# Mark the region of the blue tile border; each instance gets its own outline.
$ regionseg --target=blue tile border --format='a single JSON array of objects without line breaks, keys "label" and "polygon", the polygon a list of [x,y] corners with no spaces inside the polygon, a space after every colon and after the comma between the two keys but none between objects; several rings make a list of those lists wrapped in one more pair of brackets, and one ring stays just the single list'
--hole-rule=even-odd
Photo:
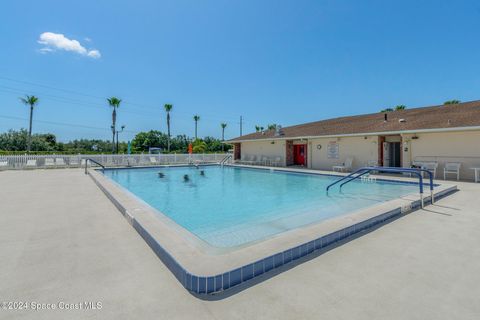
[{"label": "blue tile border", "polygon": [[[201,276],[193,275],[181,266],[148,232],[136,219],[128,215],[125,208],[91,175],[90,176],[97,185],[106,195],[125,217],[155,253],[164,264],[187,290],[195,294],[202,295],[216,294],[236,286],[288,264],[293,263],[299,259],[316,253],[327,248],[333,244],[347,239],[351,237],[372,229],[418,209],[421,205],[419,200],[413,202],[409,211],[402,213],[401,208],[397,208],[366,220],[357,223],[295,247],[286,250],[269,256],[225,273],[211,276]],[[436,200],[440,199],[456,191],[456,189],[447,189],[435,195]],[[426,200],[425,204],[430,203],[432,200]]]}]

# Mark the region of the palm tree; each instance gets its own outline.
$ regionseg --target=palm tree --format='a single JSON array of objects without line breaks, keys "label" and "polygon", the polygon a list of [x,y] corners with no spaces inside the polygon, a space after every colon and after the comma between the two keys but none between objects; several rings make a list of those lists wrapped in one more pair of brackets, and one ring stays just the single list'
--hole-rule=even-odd
[{"label": "palm tree", "polygon": [[[222,133],[222,143],[225,140],[224,137],[225,128],[227,127],[227,123],[221,123]],[[224,144],[222,144],[222,151],[224,151]]]},{"label": "palm tree", "polygon": [[404,105],[398,105],[393,108],[386,108],[381,110],[380,112],[390,112],[404,110],[408,108]]},{"label": "palm tree", "polygon": [[171,138],[170,125],[170,113],[173,107],[173,105],[171,104],[166,104],[165,103],[164,108],[167,114],[166,120],[167,118],[167,124],[168,140],[167,149],[169,153],[170,151]]},{"label": "palm tree", "polygon": [[200,120],[200,116],[198,115],[194,115],[193,120],[194,118],[195,124],[195,140],[197,140],[197,133],[198,121]]},{"label": "palm tree", "polygon": [[270,124],[267,126],[268,130],[275,130],[277,128],[277,124]]},{"label": "palm tree", "polygon": [[115,151],[115,143],[116,123],[116,110],[119,106],[122,100],[117,98],[118,97],[112,97],[107,99],[109,106],[113,107],[112,118],[112,123],[111,127],[112,131],[112,153],[116,152]]},{"label": "palm tree", "polygon": [[458,100],[447,100],[449,101],[445,101],[444,104],[445,105],[458,104],[462,101]]},{"label": "palm tree", "polygon": [[386,108],[384,109],[383,109],[379,112],[383,112],[381,113],[386,112],[390,112],[394,111],[393,108]]},{"label": "palm tree", "polygon": [[24,98],[20,98],[20,99],[25,105],[29,105],[30,107],[29,129],[29,130],[27,146],[27,151],[30,151],[31,147],[32,126],[33,116],[33,111],[34,107],[38,104],[38,97],[26,95]]},{"label": "palm tree", "polygon": [[227,127],[227,123],[221,123],[222,133],[222,141],[226,140],[224,138],[224,136],[225,128]]}]

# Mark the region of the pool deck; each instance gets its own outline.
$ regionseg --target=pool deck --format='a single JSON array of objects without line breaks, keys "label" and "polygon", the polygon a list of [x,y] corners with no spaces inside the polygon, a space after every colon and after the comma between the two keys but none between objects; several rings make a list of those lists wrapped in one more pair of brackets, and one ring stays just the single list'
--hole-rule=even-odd
[{"label": "pool deck", "polygon": [[0,293],[1,301],[20,301],[44,303],[99,301],[103,304],[100,310],[0,310],[0,319],[133,319],[391,319],[480,319],[480,245],[480,184],[454,182],[461,191],[440,200],[436,204],[408,215],[277,275],[223,299],[214,301],[201,300],[186,291],[89,177],[85,176],[81,169],[52,169],[42,170],[0,172]]}]

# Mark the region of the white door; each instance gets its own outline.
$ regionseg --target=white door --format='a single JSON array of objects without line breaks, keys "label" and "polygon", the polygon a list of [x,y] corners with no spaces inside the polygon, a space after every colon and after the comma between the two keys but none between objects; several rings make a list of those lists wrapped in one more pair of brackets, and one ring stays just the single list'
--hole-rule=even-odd
[{"label": "white door", "polygon": [[388,142],[383,142],[383,165],[384,167],[388,167],[390,164],[390,143]]}]

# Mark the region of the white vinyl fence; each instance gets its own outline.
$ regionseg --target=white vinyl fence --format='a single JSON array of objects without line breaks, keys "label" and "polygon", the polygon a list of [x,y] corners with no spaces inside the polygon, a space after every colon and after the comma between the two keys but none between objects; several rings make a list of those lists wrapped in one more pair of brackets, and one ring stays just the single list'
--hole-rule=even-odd
[{"label": "white vinyl fence", "polygon": [[[135,154],[131,155],[119,154],[118,155],[106,154],[82,155],[83,154],[73,155],[14,155],[0,156],[0,170],[11,169],[58,168],[67,168],[84,167],[87,159],[91,159],[100,163],[106,167],[129,166],[140,166],[163,165],[186,164],[218,163],[225,159],[230,154],[224,153],[216,153],[212,154]],[[88,166],[97,166],[94,163],[89,161]]]}]

